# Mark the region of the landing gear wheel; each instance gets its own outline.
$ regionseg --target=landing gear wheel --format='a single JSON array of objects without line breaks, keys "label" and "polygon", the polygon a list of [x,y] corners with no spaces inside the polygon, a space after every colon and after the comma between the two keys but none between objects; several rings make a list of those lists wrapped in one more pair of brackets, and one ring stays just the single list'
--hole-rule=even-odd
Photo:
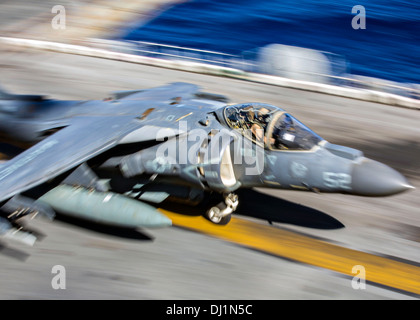
[{"label": "landing gear wheel", "polygon": [[224,196],[224,201],[219,203],[217,206],[212,207],[206,212],[205,217],[212,222],[219,225],[225,225],[230,222],[231,218],[231,214],[235,211],[239,203],[237,195],[231,193]]},{"label": "landing gear wheel", "polygon": [[206,218],[215,224],[221,225],[225,225],[229,223],[231,219],[231,214],[225,215],[222,214],[222,210],[219,207],[215,206],[211,208],[206,212]]}]

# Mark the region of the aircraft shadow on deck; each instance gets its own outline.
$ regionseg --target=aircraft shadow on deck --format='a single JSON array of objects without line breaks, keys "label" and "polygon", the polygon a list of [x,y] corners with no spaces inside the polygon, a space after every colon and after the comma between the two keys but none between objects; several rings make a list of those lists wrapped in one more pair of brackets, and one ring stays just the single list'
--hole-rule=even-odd
[{"label": "aircraft shadow on deck", "polygon": [[27,253],[21,250],[10,247],[9,246],[8,244],[0,242],[0,256],[3,256],[14,259],[19,261],[24,262],[30,257],[30,254]]},{"label": "aircraft shadow on deck", "polygon": [[66,216],[61,214],[57,214],[55,219],[61,222],[75,226],[84,229],[109,236],[113,236],[119,238],[135,240],[144,241],[151,241],[155,239],[140,228],[130,228],[118,227],[89,221],[72,217]]},{"label": "aircraft shadow on deck", "polygon": [[241,200],[237,213],[243,215],[262,219],[274,222],[289,224],[316,229],[337,229],[345,227],[340,221],[321,211],[299,204],[279,198],[275,197],[250,189],[245,189],[238,192],[238,194]]},{"label": "aircraft shadow on deck", "polygon": [[[325,213],[315,209],[299,204],[265,194],[252,189],[241,189],[237,191],[240,200],[240,203],[234,215],[241,215],[269,221],[270,222],[276,222],[317,229],[339,229],[345,227],[341,222]],[[194,207],[176,203],[165,202],[158,207],[174,212],[186,215],[197,216],[202,215],[211,205],[215,204],[222,199],[214,198]]]}]

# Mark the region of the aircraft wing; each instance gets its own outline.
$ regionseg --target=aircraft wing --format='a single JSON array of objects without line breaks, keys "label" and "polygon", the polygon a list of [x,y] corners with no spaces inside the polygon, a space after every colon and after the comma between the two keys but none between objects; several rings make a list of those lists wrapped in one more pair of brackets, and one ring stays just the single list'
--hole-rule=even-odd
[{"label": "aircraft wing", "polygon": [[[75,118],[72,124],[47,138],[0,166],[0,202],[8,199],[17,194],[32,188],[71,169],[113,147],[120,143],[125,143],[133,141],[139,142],[152,139],[153,135],[151,132],[160,130],[162,128],[145,125],[131,116],[90,116],[86,117]],[[142,130],[149,134],[141,134]]]}]

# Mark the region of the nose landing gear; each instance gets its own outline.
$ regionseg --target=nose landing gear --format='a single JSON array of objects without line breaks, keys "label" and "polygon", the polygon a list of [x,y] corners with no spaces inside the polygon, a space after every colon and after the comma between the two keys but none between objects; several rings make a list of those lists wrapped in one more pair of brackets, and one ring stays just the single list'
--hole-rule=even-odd
[{"label": "nose landing gear", "polygon": [[226,225],[231,219],[231,214],[236,210],[239,203],[238,197],[235,193],[230,193],[224,196],[224,200],[215,206],[212,207],[206,212],[205,217],[212,222],[216,224],[222,225]]}]

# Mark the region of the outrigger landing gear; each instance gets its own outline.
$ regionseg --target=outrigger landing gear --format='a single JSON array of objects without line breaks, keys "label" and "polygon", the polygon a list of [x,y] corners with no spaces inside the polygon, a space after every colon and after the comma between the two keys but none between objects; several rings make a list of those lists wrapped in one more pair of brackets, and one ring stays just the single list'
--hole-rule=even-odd
[{"label": "outrigger landing gear", "polygon": [[217,205],[212,207],[206,212],[205,217],[212,222],[216,224],[222,225],[226,225],[231,219],[231,214],[236,210],[239,203],[238,197],[235,193],[224,194],[224,200]]},{"label": "outrigger landing gear", "polygon": [[26,244],[32,247],[37,239],[31,232],[25,231],[23,226],[19,224],[17,220],[27,215],[32,214],[34,218],[39,212],[34,210],[35,211],[31,211],[29,208],[19,209],[16,210],[6,218],[0,217],[0,234],[3,238],[17,241]]}]

